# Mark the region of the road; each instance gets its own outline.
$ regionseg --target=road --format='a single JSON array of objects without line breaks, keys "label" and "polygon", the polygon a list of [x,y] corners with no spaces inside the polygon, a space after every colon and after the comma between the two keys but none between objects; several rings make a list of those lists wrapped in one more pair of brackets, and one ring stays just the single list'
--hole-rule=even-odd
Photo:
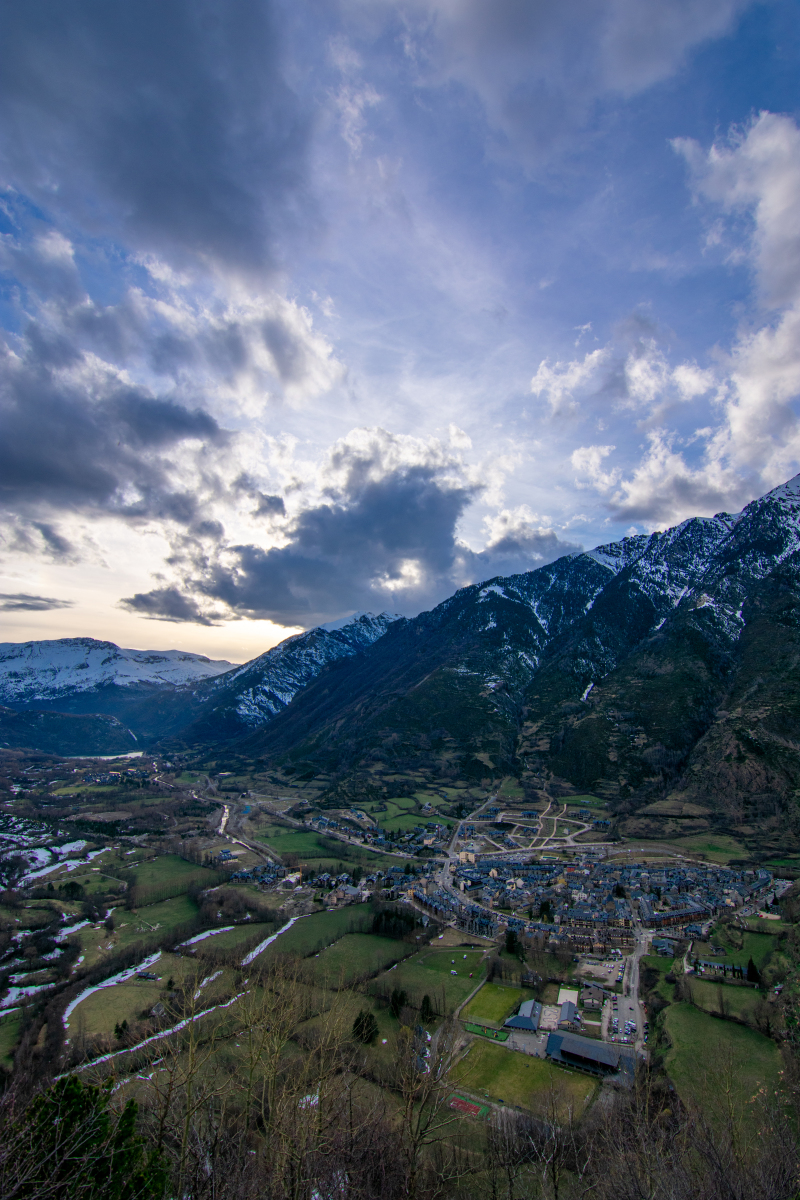
[{"label": "road", "polygon": [[643,928],[636,928],[636,941],[633,953],[627,957],[623,979],[623,993],[618,1002],[618,1012],[620,1033],[624,1032],[625,1022],[630,1019],[635,1022],[637,1031],[635,1045],[638,1052],[644,1050],[644,1025],[645,1017],[639,994],[640,959],[648,951],[649,935]]}]

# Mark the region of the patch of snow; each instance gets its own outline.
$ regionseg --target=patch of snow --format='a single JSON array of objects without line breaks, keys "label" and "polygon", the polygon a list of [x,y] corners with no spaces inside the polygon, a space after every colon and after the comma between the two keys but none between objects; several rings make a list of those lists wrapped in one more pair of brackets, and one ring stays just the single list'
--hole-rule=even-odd
[{"label": "patch of snow", "polygon": [[187,946],[192,945],[214,935],[229,931],[235,928],[235,926],[229,926],[205,931],[195,936],[180,945]]},{"label": "patch of snow", "polygon": [[581,701],[586,701],[589,694],[595,685],[592,681],[587,687],[581,697]]},{"label": "patch of snow", "polygon": [[48,989],[54,987],[56,983],[47,983],[43,984],[25,987],[10,987],[8,993],[0,1002],[0,1009],[3,1009],[10,1005],[15,1004],[21,998],[35,994]]},{"label": "patch of snow", "polygon": [[282,934],[292,927],[292,925],[302,918],[302,916],[296,916],[289,919],[289,921],[276,932],[263,941],[243,959],[241,965],[244,966],[249,965],[257,957]]}]

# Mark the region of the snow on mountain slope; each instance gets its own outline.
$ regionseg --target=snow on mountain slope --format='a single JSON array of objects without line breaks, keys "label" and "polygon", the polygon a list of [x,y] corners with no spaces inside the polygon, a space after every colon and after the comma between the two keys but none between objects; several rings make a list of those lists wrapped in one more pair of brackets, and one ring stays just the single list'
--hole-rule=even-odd
[{"label": "snow on mountain slope", "polygon": [[202,655],[180,651],[146,651],[120,648],[113,643],[89,638],[66,638],[20,643],[0,643],[0,701],[13,705],[58,698],[78,692],[87,692],[109,685],[124,687],[139,684],[156,685],[179,685],[201,680],[230,671],[235,665],[223,660],[211,660]]},{"label": "snow on mountain slope", "polygon": [[358,613],[344,621],[337,621],[288,638],[262,655],[215,681],[201,685],[194,694],[204,693],[202,711],[198,712],[187,736],[200,738],[206,736],[229,737],[264,724],[285,708],[297,694],[332,662],[358,654],[379,639],[393,623],[401,618],[394,614]]}]

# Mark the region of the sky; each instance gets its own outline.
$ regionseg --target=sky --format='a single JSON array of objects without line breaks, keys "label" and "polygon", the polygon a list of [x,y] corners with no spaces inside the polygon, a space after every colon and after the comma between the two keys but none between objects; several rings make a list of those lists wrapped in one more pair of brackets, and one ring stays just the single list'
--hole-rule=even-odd
[{"label": "sky", "polygon": [[41,1],[30,6],[3,1],[0,68],[0,640],[92,636],[139,648],[177,648],[242,662],[299,630],[365,610],[417,614],[469,583],[534,568],[566,553],[742,506],[800,471],[800,4],[795,0],[302,0]]}]

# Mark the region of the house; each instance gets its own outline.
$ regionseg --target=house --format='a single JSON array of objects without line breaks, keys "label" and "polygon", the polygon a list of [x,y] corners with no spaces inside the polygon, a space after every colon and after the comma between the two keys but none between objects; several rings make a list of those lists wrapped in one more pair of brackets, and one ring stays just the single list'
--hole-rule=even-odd
[{"label": "house", "polygon": [[576,1005],[572,1000],[566,1000],[561,1004],[558,1025],[559,1030],[577,1030],[580,1028],[581,1018]]},{"label": "house", "polygon": [[583,987],[581,994],[581,999],[584,1009],[594,1010],[598,1010],[602,1008],[604,1000],[604,996],[603,989],[596,985],[588,985]]},{"label": "house", "polygon": [[542,1005],[533,999],[521,1004],[517,1014],[507,1019],[504,1023],[505,1028],[531,1032],[537,1032],[541,1015]]}]

